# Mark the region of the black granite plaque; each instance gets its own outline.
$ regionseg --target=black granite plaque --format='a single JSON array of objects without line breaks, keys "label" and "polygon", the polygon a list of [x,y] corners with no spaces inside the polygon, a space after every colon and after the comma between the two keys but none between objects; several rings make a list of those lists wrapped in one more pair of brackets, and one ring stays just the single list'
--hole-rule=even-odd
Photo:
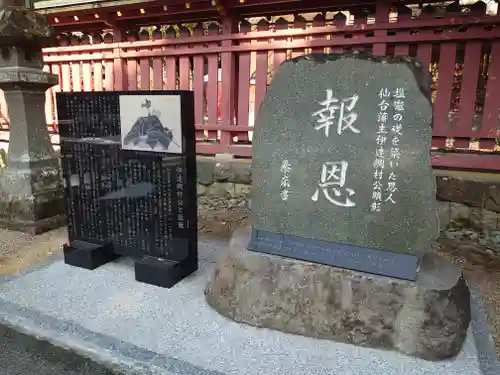
[{"label": "black granite plaque", "polygon": [[416,278],[419,260],[437,238],[438,228],[435,200],[435,182],[430,161],[430,147],[432,132],[432,109],[429,77],[417,60],[399,57],[377,57],[364,53],[310,55],[285,62],[276,73],[259,110],[253,139],[252,208],[254,235],[248,249],[292,257],[372,273],[412,280]]},{"label": "black granite plaque", "polygon": [[65,259],[68,264],[92,269],[121,255],[139,258],[136,264],[136,280],[166,287],[170,287],[197,269],[197,224],[196,159],[192,91],[142,91],[136,92],[57,93],[57,108],[60,127],[62,166],[66,192],[69,241],[65,246]]}]

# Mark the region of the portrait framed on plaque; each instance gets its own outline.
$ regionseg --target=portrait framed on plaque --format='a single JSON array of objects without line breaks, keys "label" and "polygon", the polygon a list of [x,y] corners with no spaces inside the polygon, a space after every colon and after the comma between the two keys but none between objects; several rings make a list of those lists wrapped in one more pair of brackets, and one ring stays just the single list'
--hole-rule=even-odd
[{"label": "portrait framed on plaque", "polygon": [[183,142],[181,114],[181,95],[119,95],[119,104],[121,136],[121,145],[124,150],[144,151],[179,154],[183,153]]}]

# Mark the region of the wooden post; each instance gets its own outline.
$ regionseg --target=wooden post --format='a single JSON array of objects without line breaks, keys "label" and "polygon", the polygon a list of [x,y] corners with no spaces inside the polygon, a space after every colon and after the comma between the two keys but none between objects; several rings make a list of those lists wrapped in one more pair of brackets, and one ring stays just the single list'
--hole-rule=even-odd
[{"label": "wooden post", "polygon": [[[126,90],[128,87],[127,77],[126,70],[126,62],[121,56],[121,48],[113,48],[113,55],[114,59],[113,61],[114,83],[114,90]],[[116,25],[113,29],[113,35],[115,43],[123,42],[125,37],[125,31]]]},{"label": "wooden post", "polygon": [[[387,0],[379,0],[376,4],[375,22],[378,24],[383,23],[389,23],[389,17],[391,2]],[[387,43],[375,43],[373,46],[373,55],[378,56],[385,56],[387,53]],[[377,37],[387,36],[387,30],[377,30],[374,32],[374,36]]]},{"label": "wooden post", "polygon": [[[223,52],[221,56],[221,88],[222,92],[221,107],[221,125],[223,126],[233,125],[235,113],[236,79],[235,57],[232,52]],[[222,23],[222,35],[230,35],[238,31],[238,25],[236,17],[229,15],[223,18]],[[225,130],[221,132],[221,145],[226,146],[230,146],[232,142],[232,136],[231,132]],[[231,46],[234,42],[231,40],[226,40],[222,42],[222,46]]]}]

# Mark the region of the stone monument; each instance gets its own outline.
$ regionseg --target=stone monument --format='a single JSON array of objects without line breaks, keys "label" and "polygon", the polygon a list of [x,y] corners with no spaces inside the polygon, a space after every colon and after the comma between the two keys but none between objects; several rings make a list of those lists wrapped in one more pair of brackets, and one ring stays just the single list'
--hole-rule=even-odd
[{"label": "stone monument", "polygon": [[382,58],[363,53],[325,55],[315,54],[285,62],[276,74],[260,109],[254,134],[252,210],[251,228],[241,229],[233,239],[233,251],[218,263],[214,280],[206,289],[207,302],[220,313],[237,321],[298,334],[342,341],[364,346],[397,350],[407,354],[433,360],[453,357],[462,348],[470,320],[470,294],[460,270],[428,252],[435,243],[439,230],[435,201],[435,180],[430,162],[430,148],[432,132],[432,107],[430,97],[430,78],[418,61],[409,58],[393,57]]},{"label": "stone monument", "polygon": [[135,265],[136,280],[169,289],[198,268],[197,236],[196,161],[194,111],[194,97],[191,91],[145,91],[57,93],[57,109],[60,127],[62,169],[65,186],[69,242],[63,246],[66,264],[92,270],[122,255],[137,258]]},{"label": "stone monument", "polygon": [[0,226],[36,234],[64,225],[64,203],[59,159],[55,154],[50,141],[45,118],[45,91],[58,83],[58,77],[43,70],[42,47],[51,41],[52,30],[44,16],[25,6],[30,3],[23,0],[0,0],[0,88],[4,93],[8,105],[10,124],[10,137],[6,168],[0,169]]}]

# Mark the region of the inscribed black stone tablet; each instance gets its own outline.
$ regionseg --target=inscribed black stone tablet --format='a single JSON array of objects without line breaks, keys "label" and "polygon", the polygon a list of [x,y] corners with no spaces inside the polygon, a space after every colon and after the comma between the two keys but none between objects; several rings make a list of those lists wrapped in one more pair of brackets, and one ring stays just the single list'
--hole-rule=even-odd
[{"label": "inscribed black stone tablet", "polygon": [[[57,105],[60,128],[62,165],[66,189],[69,242],[65,253],[71,253],[71,243],[77,241],[93,244],[92,251],[101,251],[104,243],[108,252],[111,245],[115,254],[142,258],[167,260],[152,267],[151,260],[141,263],[141,280],[161,286],[171,286],[197,268],[197,212],[195,139],[194,135],[193,94],[187,91],[57,93]],[[143,276],[162,272],[162,265],[168,265],[163,271],[174,272],[163,285],[159,277],[149,280]],[[71,264],[78,263],[73,253]],[[104,257],[93,257],[97,259],[108,259]]]}]

